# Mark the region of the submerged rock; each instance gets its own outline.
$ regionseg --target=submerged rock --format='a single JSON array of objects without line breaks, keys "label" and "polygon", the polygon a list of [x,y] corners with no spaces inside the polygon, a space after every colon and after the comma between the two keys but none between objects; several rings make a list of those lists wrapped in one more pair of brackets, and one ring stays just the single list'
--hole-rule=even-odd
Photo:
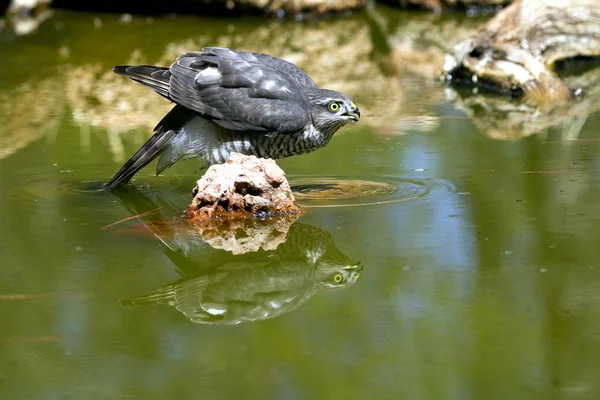
[{"label": "submerged rock", "polygon": [[476,86],[491,87],[512,95],[524,95],[535,102],[553,103],[570,98],[573,93],[564,82],[552,70],[558,61],[582,57],[600,57],[600,2],[596,0],[517,0],[493,18],[470,38],[456,46],[451,54],[447,55],[444,67],[444,73],[447,79],[472,82]]},{"label": "submerged rock", "polygon": [[188,210],[188,215],[193,223],[212,223],[221,221],[240,220],[251,218],[263,218],[289,214],[301,214],[300,207],[296,204],[292,191],[283,171],[273,160],[247,156],[237,153],[232,153],[225,164],[213,165],[207,171],[198,181],[194,191],[194,198]]}]

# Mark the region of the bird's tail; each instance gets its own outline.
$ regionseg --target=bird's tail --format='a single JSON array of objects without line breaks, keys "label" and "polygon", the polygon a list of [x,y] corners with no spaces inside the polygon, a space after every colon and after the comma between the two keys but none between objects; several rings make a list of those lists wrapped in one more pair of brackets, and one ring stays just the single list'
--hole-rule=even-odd
[{"label": "bird's tail", "polygon": [[126,183],[141,169],[147,165],[164,151],[170,148],[170,143],[184,123],[191,117],[191,112],[182,107],[177,105],[160,121],[154,130],[154,134],[121,168],[110,181],[104,187],[109,190]]},{"label": "bird's tail", "polygon": [[150,88],[165,98],[169,99],[169,85],[170,75],[169,68],[143,65],[137,65],[133,66],[115,66],[112,71],[120,75],[125,76]]},{"label": "bird's tail", "polygon": [[168,285],[152,292],[142,295],[122,300],[119,302],[123,305],[127,305],[144,306],[155,304],[169,304],[174,301],[175,292],[175,287],[172,285]]}]

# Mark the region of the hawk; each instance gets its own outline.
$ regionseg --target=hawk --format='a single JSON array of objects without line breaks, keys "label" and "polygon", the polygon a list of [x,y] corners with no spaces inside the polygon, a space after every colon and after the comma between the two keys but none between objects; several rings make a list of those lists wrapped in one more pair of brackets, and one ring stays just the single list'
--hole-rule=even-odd
[{"label": "hawk", "polygon": [[360,111],[347,95],[331,90],[320,89],[308,75],[295,65],[284,60],[264,54],[239,51],[226,48],[206,47],[201,50],[182,54],[169,68],[143,65],[114,67],[112,71],[147,86],[176,105],[157,125],[152,136],[121,168],[106,186],[110,189],[126,183],[141,169],[158,156],[157,175],[183,157],[188,158],[198,157],[204,162],[204,167],[225,162],[231,152],[275,159],[311,152],[326,145],[336,131],[345,125],[360,120]]},{"label": "hawk", "polygon": [[[252,258],[220,254],[216,263],[207,262],[207,248],[190,241],[182,244],[193,249],[192,254],[161,247],[182,272],[184,266],[197,268],[192,274],[144,295],[122,300],[120,304],[143,306],[158,304],[173,306],[193,322],[198,324],[231,325],[274,318],[295,310],[320,291],[351,287],[357,282],[363,270],[362,264],[349,258],[339,250],[331,234],[314,226],[296,223],[290,227],[287,239],[274,250],[256,253]],[[200,254],[200,258],[193,255]]]}]

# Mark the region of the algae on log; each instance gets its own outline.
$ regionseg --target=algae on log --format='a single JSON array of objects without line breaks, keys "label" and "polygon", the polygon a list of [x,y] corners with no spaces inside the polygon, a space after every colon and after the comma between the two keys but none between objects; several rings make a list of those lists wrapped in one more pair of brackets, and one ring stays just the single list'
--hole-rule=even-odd
[{"label": "algae on log", "polygon": [[470,81],[478,86],[495,88],[505,93],[518,96],[525,95],[527,99],[540,103],[553,103],[570,98],[574,92],[552,70],[558,61],[575,58],[600,56],[600,2],[595,0],[518,0],[491,20],[470,38],[456,46],[451,54],[447,55],[444,67],[445,78],[452,81]]}]

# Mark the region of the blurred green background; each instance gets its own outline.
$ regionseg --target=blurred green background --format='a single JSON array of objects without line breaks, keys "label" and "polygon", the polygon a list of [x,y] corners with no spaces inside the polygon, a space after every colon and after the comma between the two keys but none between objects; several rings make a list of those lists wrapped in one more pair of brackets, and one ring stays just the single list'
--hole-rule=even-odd
[{"label": "blurred green background", "polygon": [[[446,50],[486,20],[453,14],[441,16],[380,7],[334,18],[298,21],[246,17],[242,19],[181,16],[155,17],[57,11],[27,36],[5,27],[0,35],[0,399],[400,399],[596,399],[600,397],[600,311],[599,218],[600,118],[593,95],[554,114],[537,115],[514,101],[458,91],[440,84],[437,75]],[[327,147],[307,155],[278,160],[294,188],[304,181],[360,182],[356,197],[326,202],[298,194],[306,211],[277,249],[235,255],[183,234],[174,239],[146,229],[174,219],[188,205],[198,172],[194,161],[181,162],[157,178],[149,167],[136,176],[135,189],[121,197],[97,190],[147,138],[170,104],[149,90],[111,72],[112,65],[132,63],[167,65],[180,53],[204,46],[223,46],[272,54],[297,63],[320,85],[350,94],[364,115],[360,122],[338,132]],[[120,301],[148,293],[183,278],[184,282],[206,282],[218,276],[227,284],[213,286],[208,296],[226,296],[257,289],[256,305],[269,300],[260,294],[265,285],[298,303],[266,318],[249,317],[237,325],[195,323],[168,304],[133,308]],[[331,290],[322,284],[329,270],[357,263],[363,267],[355,283]],[[123,222],[105,230],[101,227],[160,206],[162,214]],[[506,104],[492,113],[480,104],[491,101]],[[240,317],[249,316],[253,303],[240,308]]]}]

